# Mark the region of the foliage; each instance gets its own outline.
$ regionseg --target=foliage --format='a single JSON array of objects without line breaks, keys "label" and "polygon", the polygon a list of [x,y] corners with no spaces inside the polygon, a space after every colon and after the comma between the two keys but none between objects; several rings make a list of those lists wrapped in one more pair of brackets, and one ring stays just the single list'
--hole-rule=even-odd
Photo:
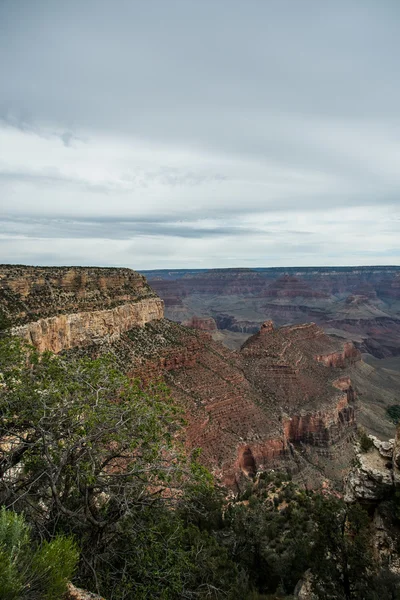
[{"label": "foliage", "polygon": [[[159,386],[143,392],[137,382],[132,382],[117,370],[111,356],[95,360],[83,359],[68,362],[48,352],[39,357],[33,349],[27,362],[25,350],[15,340],[8,344],[0,341],[0,370],[2,374],[2,386],[0,392],[0,436],[10,440],[8,447],[1,452],[0,471],[6,481],[1,490],[3,503],[16,505],[27,509],[24,500],[28,495],[44,500],[43,511],[46,516],[57,514],[57,518],[68,517],[80,525],[103,529],[127,512],[133,503],[145,504],[150,501],[148,497],[143,498],[144,476],[146,485],[153,485],[157,490],[153,495],[158,495],[183,474],[173,461],[178,458],[174,436],[177,426],[177,411],[165,389]],[[23,461],[23,471],[14,468]]]},{"label": "foliage", "polygon": [[42,536],[48,537],[59,531],[76,535],[82,550],[80,570],[81,578],[97,586],[99,558],[129,522],[133,538],[141,533],[147,509],[160,505],[169,507],[175,503],[184,484],[195,484],[206,489],[210,482],[210,475],[193,461],[191,465],[186,463],[176,438],[182,422],[180,412],[163,386],[150,386],[144,390],[117,369],[113,357],[67,360],[49,353],[40,356],[31,348],[25,348],[16,340],[0,340],[0,370],[2,377],[0,392],[0,437],[8,442],[0,446],[0,474],[3,478],[0,488],[0,499],[3,504],[25,512]]},{"label": "foliage", "polygon": [[45,541],[40,545],[36,545],[32,542],[30,528],[22,516],[10,511],[5,511],[4,506],[0,512],[0,600],[59,600],[66,591],[66,584],[74,572],[78,559],[78,552],[74,542],[70,539],[59,536],[49,542]]},{"label": "foliage", "polygon": [[2,308],[0,308],[0,332],[1,332],[7,329],[11,326],[11,322],[9,318]]},{"label": "foliage", "polygon": [[350,600],[354,598],[366,598],[372,583],[374,570],[374,563],[369,544],[369,521],[367,513],[357,504],[348,506],[341,500],[334,497],[326,498],[316,496],[314,506],[314,518],[317,525],[314,541],[313,551],[314,557],[312,571],[316,581],[316,587],[321,597]]},{"label": "foliage", "polygon": [[386,412],[389,418],[394,424],[398,424],[400,421],[400,405],[392,405],[387,408]]},{"label": "foliage", "polygon": [[213,534],[183,520],[178,511],[172,512],[160,504],[148,508],[138,517],[128,517],[118,528],[115,537],[97,558],[98,587],[102,590],[112,591],[113,600],[131,599],[140,600],[151,598],[173,599],[178,598],[224,598],[235,600],[247,592],[247,578],[242,569],[231,560],[226,549],[220,545]]},{"label": "foliage", "polygon": [[261,497],[265,495],[259,490],[258,496],[252,496],[248,504],[241,502],[232,505],[227,512],[226,521],[229,525],[230,535],[226,537],[234,560],[245,567],[253,586],[259,591],[265,593],[274,592],[278,587],[282,593],[291,593],[305,570],[309,568],[313,527],[310,517],[311,499],[304,491],[297,490],[292,482],[285,484],[281,489],[270,483],[269,487],[270,495],[267,499]]},{"label": "foliage", "polygon": [[349,600],[397,598],[399,580],[389,574],[384,580],[371,559],[369,517],[358,505],[349,506],[334,496],[317,494],[297,487],[284,472],[261,473],[236,499],[226,500],[226,491],[216,486],[210,473],[200,464],[198,451],[187,457],[182,447],[182,414],[163,385],[141,385],[120,371],[111,355],[92,360],[41,354],[13,339],[2,339],[0,349],[0,502],[20,515],[2,510],[0,522],[0,598],[57,598],[73,570],[77,552],[70,536],[79,542],[80,554],[75,581],[111,600],[178,599],[256,599],[289,597],[302,575],[310,568],[318,597]]},{"label": "foliage", "polygon": [[226,514],[225,523],[226,529],[219,533],[218,539],[225,544],[232,559],[246,571],[254,593],[281,597],[293,594],[296,584],[308,569],[312,574],[314,583],[313,592],[321,599],[329,598],[333,600],[378,600],[400,598],[400,581],[398,576],[389,576],[385,584],[377,564],[372,555],[370,521],[367,513],[358,505],[347,505],[344,501],[332,494],[322,494],[301,489],[291,482],[282,482],[282,476],[271,475],[258,480],[248,501],[241,499],[231,504]]}]

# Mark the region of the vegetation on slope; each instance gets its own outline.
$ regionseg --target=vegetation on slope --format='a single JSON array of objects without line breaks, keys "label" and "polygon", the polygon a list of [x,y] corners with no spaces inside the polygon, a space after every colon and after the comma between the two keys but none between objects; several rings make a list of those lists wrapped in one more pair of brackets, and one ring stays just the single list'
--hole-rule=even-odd
[{"label": "vegetation on slope", "polygon": [[[299,489],[283,474],[263,475],[240,497],[226,501],[226,493],[214,485],[211,475],[199,464],[196,455],[188,458],[181,447],[183,416],[163,385],[142,386],[121,373],[111,355],[92,360],[85,358],[65,358],[47,353],[40,355],[13,339],[0,341],[0,502],[4,508],[0,520],[0,582],[15,581],[14,596],[0,591],[0,598],[55,598],[73,572],[79,547],[79,558],[73,579],[78,585],[100,593],[109,600],[151,599],[230,599],[261,598],[268,594],[290,595],[305,572],[311,569],[319,598],[384,600],[399,597],[397,578],[382,577],[382,569],[372,557],[369,516],[358,506],[348,506],[340,499]],[[45,555],[48,567],[39,596],[33,595],[43,559]],[[12,545],[6,541],[8,528],[19,530]],[[10,579],[13,568],[22,576]]]},{"label": "vegetation on slope", "polygon": [[396,405],[392,405],[387,408],[386,412],[390,420],[397,425],[400,421],[400,405],[394,404]]},{"label": "vegetation on slope", "polygon": [[78,558],[78,553],[75,543],[70,539],[58,536],[50,541],[36,542],[31,540],[31,530],[22,515],[18,515],[11,511],[5,511],[4,506],[0,512],[0,599],[5,600],[23,599],[30,600],[58,600],[65,593],[67,581],[72,577]]}]

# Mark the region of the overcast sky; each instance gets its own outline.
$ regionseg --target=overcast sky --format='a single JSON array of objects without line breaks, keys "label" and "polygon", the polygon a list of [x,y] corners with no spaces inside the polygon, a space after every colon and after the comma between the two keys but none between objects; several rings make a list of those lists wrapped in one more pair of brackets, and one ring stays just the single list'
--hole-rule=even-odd
[{"label": "overcast sky", "polygon": [[400,264],[400,1],[394,0],[29,0],[0,0],[0,263],[114,265],[143,269],[153,268]]}]

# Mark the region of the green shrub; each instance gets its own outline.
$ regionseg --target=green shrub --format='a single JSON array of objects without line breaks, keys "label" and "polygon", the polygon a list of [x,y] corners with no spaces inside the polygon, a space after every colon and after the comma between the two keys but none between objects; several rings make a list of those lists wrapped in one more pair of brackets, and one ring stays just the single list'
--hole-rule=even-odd
[{"label": "green shrub", "polygon": [[59,600],[66,591],[66,584],[73,574],[78,560],[78,552],[75,544],[71,539],[60,536],[49,542],[36,546],[31,539],[31,531],[23,517],[11,511],[6,511],[4,507],[0,510],[0,600]]},{"label": "green shrub", "polygon": [[386,413],[388,417],[393,423],[398,424],[400,421],[400,405],[391,405],[391,406],[387,408]]}]

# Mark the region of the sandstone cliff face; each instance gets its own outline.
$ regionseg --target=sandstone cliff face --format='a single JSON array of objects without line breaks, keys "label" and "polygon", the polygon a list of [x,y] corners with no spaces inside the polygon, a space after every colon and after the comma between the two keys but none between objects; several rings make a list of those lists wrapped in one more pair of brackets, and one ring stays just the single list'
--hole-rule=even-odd
[{"label": "sandstone cliff face", "polygon": [[354,407],[348,401],[348,395],[345,394],[338,399],[336,404],[327,409],[304,415],[295,415],[289,418],[284,419],[283,423],[285,438],[292,442],[300,442],[318,446],[329,446],[334,442],[340,440],[347,428],[354,427],[355,423],[355,418]]},{"label": "sandstone cliff face", "polygon": [[360,360],[361,358],[360,352],[355,347],[353,343],[349,342],[345,342],[343,345],[343,349],[338,351],[320,355],[316,355],[315,358],[318,362],[322,362],[325,366],[339,368],[344,368],[349,365]]},{"label": "sandstone cliff face", "polygon": [[85,346],[106,340],[111,341],[118,339],[122,333],[131,329],[136,326],[142,326],[151,320],[163,318],[163,302],[156,298],[148,298],[134,303],[121,305],[109,310],[75,313],[50,317],[12,328],[12,333],[21,337],[34,346],[41,352],[48,350],[56,353],[80,346]]},{"label": "sandstone cliff face", "polygon": [[56,353],[80,346],[85,346],[104,340],[115,340],[124,332],[135,326],[142,326],[148,321],[163,318],[163,303],[153,292],[143,276],[128,269],[74,268],[47,268],[3,266],[0,270],[0,308],[7,322],[12,326],[11,332],[23,338],[41,351],[50,350]]},{"label": "sandstone cliff face", "polygon": [[11,321],[13,326],[56,315],[101,310],[147,298],[158,298],[144,277],[131,269],[75,267],[29,267],[9,265],[2,265],[0,269],[0,302],[2,310]]}]

